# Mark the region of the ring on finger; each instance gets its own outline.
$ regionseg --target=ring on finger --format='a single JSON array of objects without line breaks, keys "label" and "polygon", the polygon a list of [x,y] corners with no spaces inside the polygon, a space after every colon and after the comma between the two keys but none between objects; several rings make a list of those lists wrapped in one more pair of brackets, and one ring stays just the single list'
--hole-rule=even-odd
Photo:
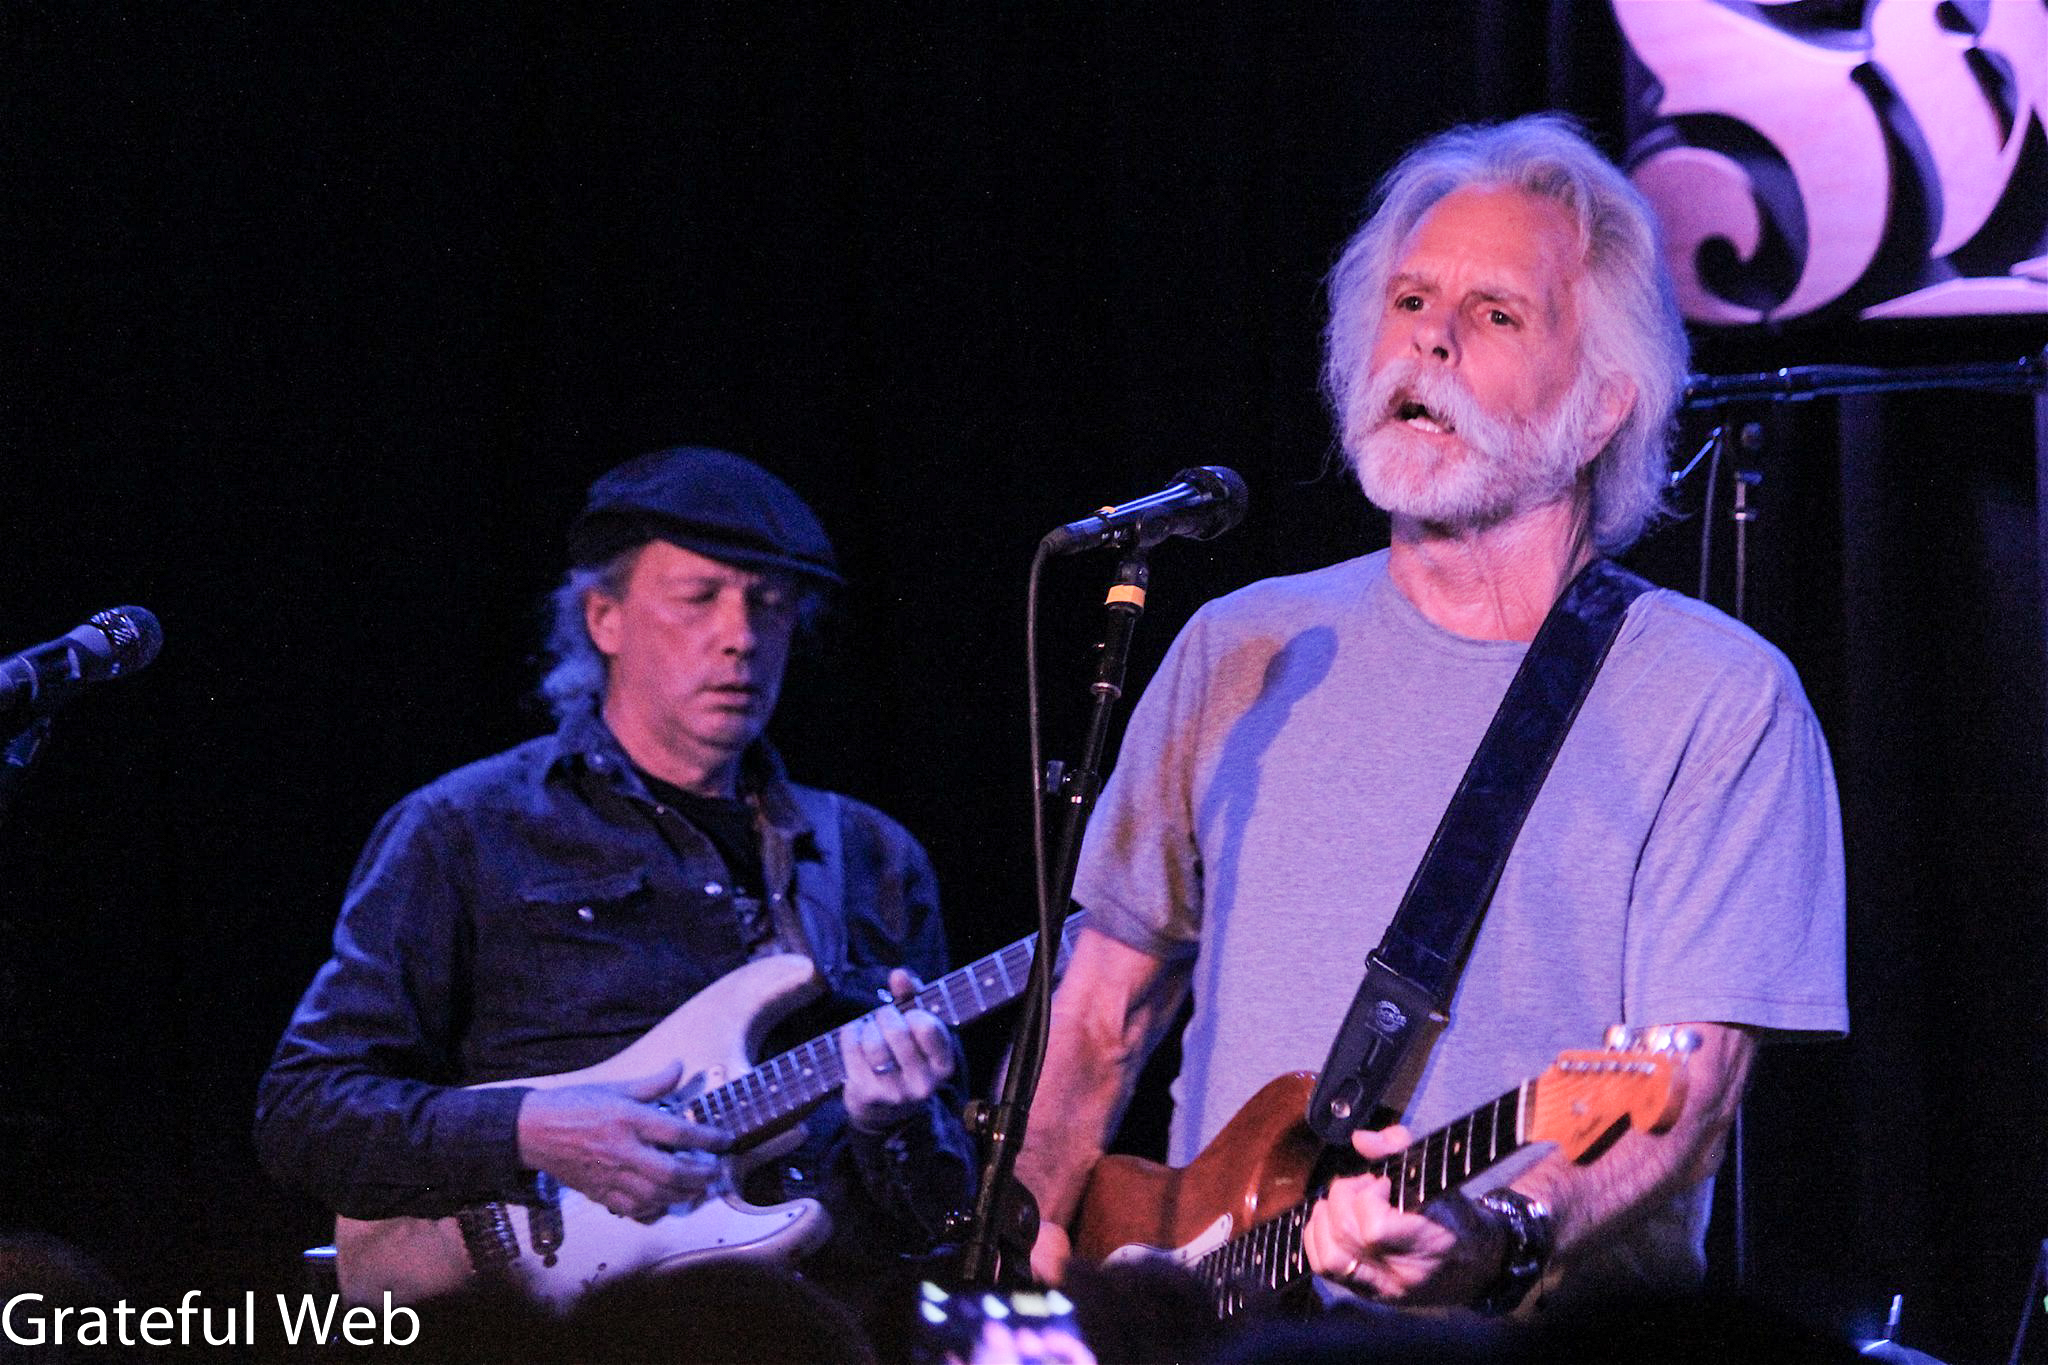
[{"label": "ring on finger", "polygon": [[872,1072],[877,1075],[885,1075],[892,1074],[900,1070],[900,1064],[891,1058],[883,1062],[870,1064]]}]

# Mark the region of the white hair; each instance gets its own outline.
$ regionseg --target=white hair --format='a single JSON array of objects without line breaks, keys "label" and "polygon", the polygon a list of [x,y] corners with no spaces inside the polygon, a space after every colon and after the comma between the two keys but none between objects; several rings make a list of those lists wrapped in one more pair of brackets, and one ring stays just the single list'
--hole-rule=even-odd
[{"label": "white hair", "polygon": [[1584,269],[1580,289],[1582,363],[1599,382],[1620,378],[1634,386],[1634,405],[1593,464],[1592,528],[1595,543],[1608,554],[1628,548],[1665,509],[1673,418],[1687,378],[1689,350],[1672,284],[1663,266],[1657,224],[1646,201],[1566,116],[1544,113],[1493,126],[1463,127],[1438,135],[1414,149],[1381,181],[1371,215],[1347,244],[1329,279],[1330,319],[1326,330],[1323,384],[1348,452],[1357,460],[1352,433],[1371,383],[1370,359],[1385,311],[1386,286],[1408,237],[1431,208],[1450,193],[1467,188],[1518,189],[1557,204],[1575,225]]}]

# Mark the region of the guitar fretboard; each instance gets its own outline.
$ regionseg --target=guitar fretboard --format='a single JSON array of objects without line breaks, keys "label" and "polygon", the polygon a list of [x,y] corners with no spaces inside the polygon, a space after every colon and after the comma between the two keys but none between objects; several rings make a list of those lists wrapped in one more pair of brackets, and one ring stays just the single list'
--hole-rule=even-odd
[{"label": "guitar fretboard", "polygon": [[[1365,1172],[1386,1177],[1390,1181],[1389,1200],[1398,1210],[1411,1211],[1512,1154],[1526,1142],[1527,1121],[1535,1084],[1532,1080],[1504,1094],[1435,1131],[1394,1156],[1365,1164]],[[1198,1259],[1191,1267],[1211,1289],[1219,1319],[1235,1315],[1257,1293],[1284,1289],[1311,1275],[1301,1239],[1317,1199],[1311,1198],[1256,1226]]]},{"label": "guitar fretboard", "polygon": [[[740,1146],[793,1120],[844,1085],[845,1076],[836,1030],[778,1055],[733,1080],[696,1097],[684,1109],[690,1118],[726,1129]],[[915,1003],[956,1029],[1019,997],[1027,987],[1037,937],[1035,933],[928,984],[915,995]],[[1063,968],[1086,916],[1078,912],[1068,917],[1062,929],[1057,965]]]}]

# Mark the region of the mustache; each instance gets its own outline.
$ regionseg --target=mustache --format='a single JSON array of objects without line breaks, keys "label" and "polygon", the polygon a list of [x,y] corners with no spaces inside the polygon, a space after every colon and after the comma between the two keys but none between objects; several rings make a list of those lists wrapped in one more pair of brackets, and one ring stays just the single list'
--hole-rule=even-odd
[{"label": "mustache", "polygon": [[1454,431],[1488,433],[1498,429],[1499,423],[1482,408],[1473,394],[1456,375],[1409,360],[1394,362],[1373,378],[1364,397],[1363,410],[1370,424],[1375,427],[1401,420],[1404,408],[1411,404],[1425,408],[1429,416]]}]

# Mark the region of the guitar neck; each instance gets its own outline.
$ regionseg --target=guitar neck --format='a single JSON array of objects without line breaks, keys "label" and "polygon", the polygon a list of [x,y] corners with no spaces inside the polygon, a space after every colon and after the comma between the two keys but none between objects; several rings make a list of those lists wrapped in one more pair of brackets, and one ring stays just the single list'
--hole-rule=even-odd
[{"label": "guitar neck", "polygon": [[[733,1080],[701,1094],[685,1108],[691,1119],[725,1128],[740,1147],[791,1122],[840,1088],[846,1080],[836,1031],[783,1052]],[[928,1011],[956,1029],[1018,998],[1027,987],[1038,935],[1034,933],[927,985],[914,996],[914,1005]],[[1057,963],[1063,967],[1085,916],[1078,912],[1068,917],[1062,931]]]},{"label": "guitar neck", "polygon": [[[1365,1172],[1386,1177],[1390,1181],[1389,1200],[1398,1210],[1412,1211],[1514,1153],[1527,1143],[1536,1083],[1531,1080],[1434,1131],[1397,1155],[1365,1164]],[[1311,1198],[1252,1228],[1197,1260],[1192,1268],[1212,1290],[1218,1317],[1226,1318],[1238,1312],[1257,1291],[1280,1291],[1310,1276],[1302,1237],[1317,1199]]]}]

